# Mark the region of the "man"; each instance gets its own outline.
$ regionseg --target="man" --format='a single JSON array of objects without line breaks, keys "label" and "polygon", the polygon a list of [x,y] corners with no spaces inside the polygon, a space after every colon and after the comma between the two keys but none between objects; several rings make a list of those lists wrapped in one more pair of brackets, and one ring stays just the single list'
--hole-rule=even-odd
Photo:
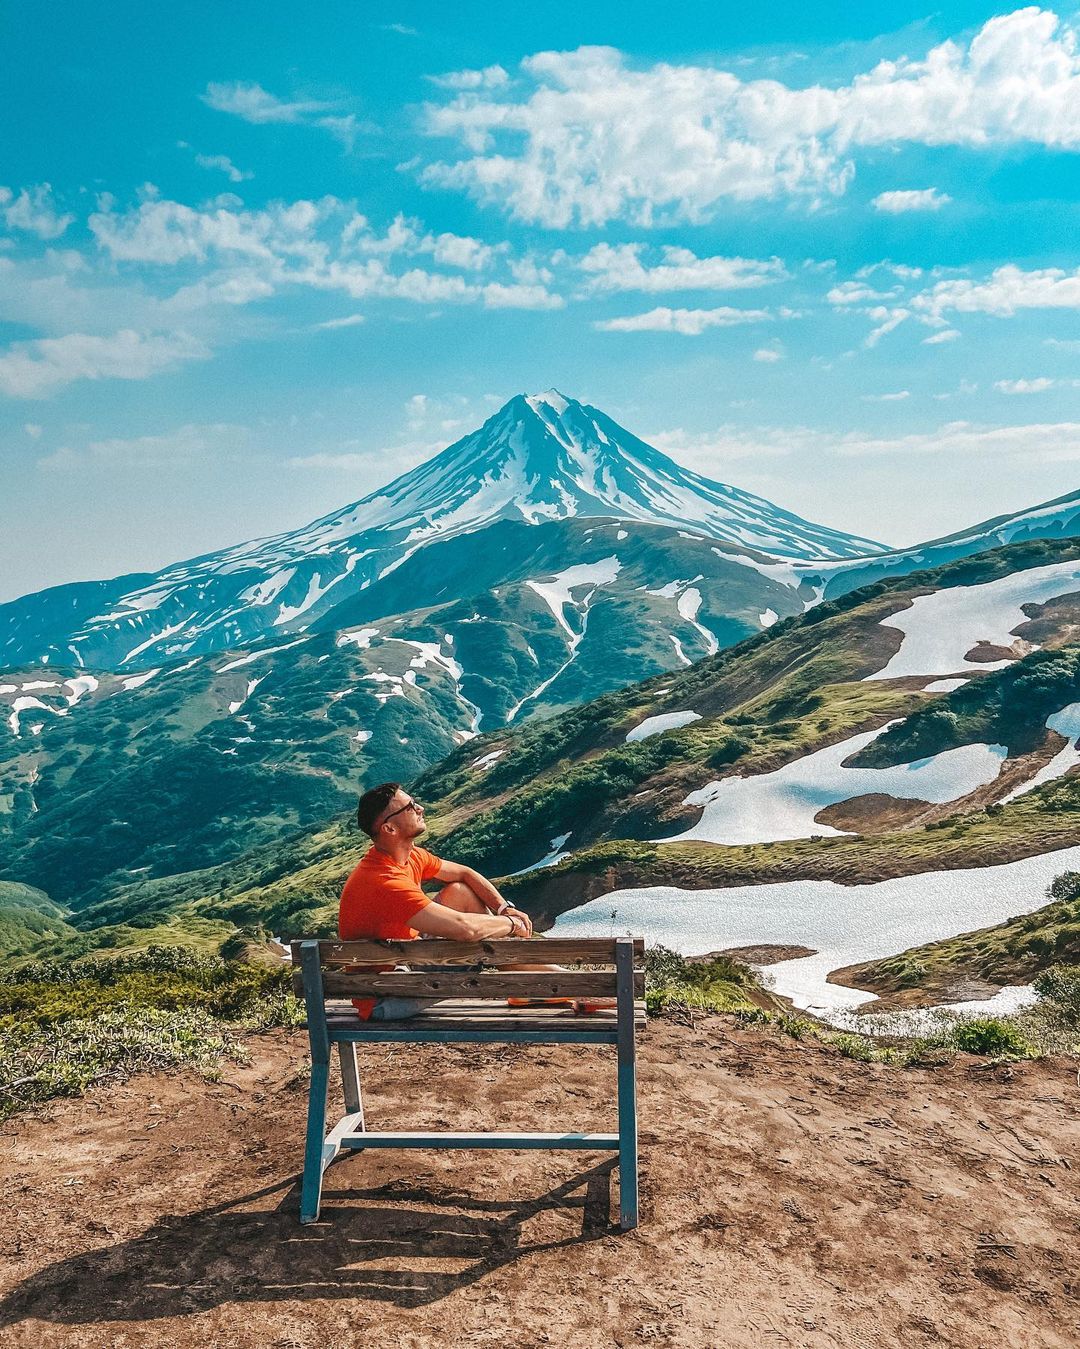
[{"label": "man", "polygon": [[[342,940],[412,940],[422,936],[470,942],[495,938],[526,938],[532,935],[532,923],[527,914],[510,905],[491,882],[470,867],[440,859],[414,842],[425,832],[424,808],[396,783],[384,783],[364,793],[358,802],[357,825],[373,840],[370,848],[345,883],[340,902],[339,933]],[[416,1014],[426,1004],[421,1000],[400,998],[354,999],[362,1020],[398,1019]],[[446,882],[436,899],[431,899],[420,889],[423,882],[432,880]]]}]

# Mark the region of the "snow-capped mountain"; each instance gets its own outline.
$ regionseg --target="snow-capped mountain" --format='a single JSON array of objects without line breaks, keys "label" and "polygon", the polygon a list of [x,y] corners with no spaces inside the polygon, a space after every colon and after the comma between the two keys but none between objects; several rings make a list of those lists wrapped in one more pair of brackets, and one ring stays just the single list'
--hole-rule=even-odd
[{"label": "snow-capped mountain", "polygon": [[302,630],[336,606],[375,586],[423,548],[465,535],[478,536],[498,521],[538,524],[571,518],[603,517],[693,531],[721,544],[726,563],[743,557],[751,568],[862,558],[886,551],[877,543],[813,524],[754,495],[691,473],[593,408],[550,390],[540,395],[514,397],[479,429],[371,495],[296,531],[258,540],[167,567],[157,573],[58,587],[0,606],[0,666],[48,662],[98,669],[138,670],[187,656],[230,648],[266,633]]}]

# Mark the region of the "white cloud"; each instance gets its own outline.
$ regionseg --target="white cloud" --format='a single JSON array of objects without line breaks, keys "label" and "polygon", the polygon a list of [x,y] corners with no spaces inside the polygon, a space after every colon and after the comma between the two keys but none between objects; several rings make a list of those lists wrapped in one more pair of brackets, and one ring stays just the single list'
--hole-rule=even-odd
[{"label": "white cloud", "polygon": [[827,302],[836,306],[847,306],[888,301],[897,297],[902,292],[898,287],[887,292],[879,291],[859,281],[844,281],[831,288],[826,295]]},{"label": "white cloud", "polygon": [[1040,393],[1056,387],[1075,387],[1080,386],[1080,381],[1071,379],[1058,379],[1047,377],[1036,377],[1028,379],[1004,379],[995,381],[994,388],[1007,395],[1019,395]]},{"label": "white cloud", "polygon": [[910,396],[910,391],[906,390],[900,390],[900,391],[861,395],[861,400],[868,402],[891,402],[907,400]]},{"label": "white cloud", "polygon": [[775,363],[783,360],[786,354],[782,344],[777,341],[768,346],[757,349],[753,354],[753,361],[764,363]]},{"label": "white cloud", "polygon": [[646,435],[645,440],[685,465],[708,476],[715,475],[718,464],[737,460],[785,457],[808,442],[816,445],[816,433],[799,428],[785,428],[781,430],[746,430],[730,426],[723,426],[712,432],[688,432],[680,428]]},{"label": "white cloud", "polygon": [[1025,271],[1012,263],[998,268],[985,281],[958,279],[942,281],[913,299],[912,306],[938,319],[946,312],[972,313],[979,312],[1001,317],[1010,316],[1022,309],[1061,308],[1080,309],[1080,269],[1070,272],[1054,268]]},{"label": "white cloud", "polygon": [[922,340],[922,345],[938,345],[958,339],[961,335],[957,329],[947,328],[936,332]]},{"label": "white cloud", "polygon": [[601,331],[624,332],[654,331],[679,333],[685,335],[699,335],[707,329],[764,321],[772,317],[769,311],[721,307],[710,309],[677,309],[659,307],[645,313],[631,316],[595,321],[593,326]]},{"label": "white cloud", "polygon": [[338,104],[312,99],[282,100],[256,83],[233,82],[211,82],[201,98],[210,108],[236,116],[252,124],[289,124],[310,126],[326,130],[350,149],[358,132],[364,129],[353,114],[342,113]]},{"label": "white cloud", "polygon": [[363,323],[367,320],[365,315],[357,313],[317,323],[313,326],[318,330],[333,330],[355,326]]},{"label": "white cloud", "polygon": [[457,91],[500,88],[508,84],[509,78],[507,71],[501,65],[495,64],[480,70],[472,69],[461,70],[427,77],[430,82],[440,87]]},{"label": "white cloud", "polygon": [[565,301],[559,296],[548,291],[545,287],[537,285],[509,284],[493,282],[483,286],[481,290],[484,307],[490,309],[500,309],[509,308],[535,310],[550,310],[564,307]]},{"label": "white cloud", "polygon": [[728,426],[711,433],[661,432],[646,436],[647,441],[700,472],[714,477],[718,463],[737,459],[756,460],[799,453],[809,459],[835,455],[841,459],[867,457],[898,463],[916,456],[931,456],[969,463],[974,469],[993,456],[1020,466],[1035,462],[1080,463],[1080,422],[989,426],[956,420],[930,430],[895,436],[873,436],[858,430],[839,436],[832,432],[800,426],[739,428]]},{"label": "white cloud", "polygon": [[666,246],[659,250],[662,261],[651,266],[641,261],[647,246],[639,243],[613,245],[601,242],[588,251],[576,264],[588,277],[588,289],[593,292],[719,290],[749,288],[785,279],[788,274],[779,258],[763,260],[716,256],[701,258],[686,248]]},{"label": "white cloud", "polygon": [[467,270],[481,270],[491,265],[498,249],[475,238],[446,232],[435,236],[428,236],[419,243],[419,251],[430,252],[437,263]]},{"label": "white cloud", "polygon": [[899,461],[905,456],[920,454],[962,456],[977,464],[990,454],[1011,458],[1022,464],[1028,462],[1074,462],[1080,460],[1080,423],[1055,423],[1006,426],[979,426],[966,421],[956,421],[927,432],[920,432],[892,438],[877,438],[854,432],[831,442],[835,452],[843,456],[883,456]]},{"label": "white cloud", "polygon": [[26,423],[23,428],[26,434],[33,440],[39,440],[43,432],[43,428],[40,424]]},{"label": "white cloud", "polygon": [[110,336],[77,333],[59,337],[12,343],[0,356],[0,391],[12,397],[27,398],[44,397],[77,380],[106,378],[143,379],[184,361],[205,358],[210,353],[200,341],[182,334],[141,334],[133,330],[122,330]]},{"label": "white cloud", "polygon": [[989,19],[969,41],[946,41],[919,58],[883,61],[844,85],[792,87],[775,80],[744,80],[729,70],[664,62],[638,69],[613,47],[540,52],[521,61],[520,79],[486,89],[480,71],[447,102],[425,108],[425,131],[455,143],[457,152],[425,167],[422,182],[463,190],[522,219],[556,228],[602,224],[623,217],[648,227],[675,218],[699,222],[713,216],[721,203],[797,196],[812,205],[844,192],[854,173],[854,156],[865,147],[912,144],[976,149],[1031,143],[1060,150],[1080,147],[1080,47],[1073,24],[1032,6]]},{"label": "white cloud", "polygon": [[285,462],[287,466],[292,468],[340,471],[348,472],[369,470],[377,460],[377,451],[364,452],[346,452],[340,453],[320,452],[309,455],[289,457]]},{"label": "white cloud", "polygon": [[89,216],[88,225],[98,242],[115,260],[172,265],[187,259],[203,262],[214,253],[229,258],[241,257],[267,261],[279,255],[312,256],[313,233],[317,225],[341,205],[334,197],[317,202],[302,200],[291,203],[272,203],[262,211],[237,210],[224,206],[200,210],[175,201],[150,198],[131,211],[102,210]]},{"label": "white cloud", "polygon": [[935,188],[918,190],[896,190],[883,192],[872,198],[871,205],[880,212],[895,214],[923,211],[935,211],[952,201],[951,197]]},{"label": "white cloud", "polygon": [[195,162],[201,167],[208,170],[219,170],[224,173],[234,185],[254,178],[253,172],[240,170],[225,154],[207,155],[195,153]]},{"label": "white cloud", "polygon": [[0,186],[0,214],[9,228],[33,233],[43,239],[55,239],[64,233],[75,217],[71,214],[59,214],[55,207],[50,184],[45,183],[29,188],[23,188],[16,196],[10,188]]},{"label": "white cloud", "polygon": [[[213,262],[222,268],[178,291],[167,304],[178,313],[211,304],[242,304],[267,297],[288,285],[343,292],[354,299],[387,298],[419,303],[473,303],[489,308],[549,309],[563,307],[563,298],[549,291],[533,267],[534,281],[475,281],[458,273],[489,270],[502,261],[513,276],[516,269],[507,244],[490,245],[468,236],[423,233],[419,223],[399,215],[381,234],[349,204],[329,195],[317,201],[272,202],[260,210],[247,211],[232,197],[202,209],[150,195],[132,210],[119,212],[111,205],[89,217],[89,227],[102,248],[116,261],[153,263],[161,266]],[[401,268],[401,259],[427,256],[457,270],[451,274],[415,266]]]}]

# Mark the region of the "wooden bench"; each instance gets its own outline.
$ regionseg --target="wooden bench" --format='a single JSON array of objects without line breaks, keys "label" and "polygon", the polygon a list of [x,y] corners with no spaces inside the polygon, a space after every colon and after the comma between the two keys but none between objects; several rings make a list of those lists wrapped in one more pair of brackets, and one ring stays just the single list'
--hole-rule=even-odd
[{"label": "wooden bench", "polygon": [[[430,939],[402,942],[294,940],[291,945],[296,993],[305,999],[312,1063],[300,1222],[318,1221],[324,1171],[342,1152],[378,1148],[470,1148],[615,1150],[619,1154],[621,1228],[630,1229],[638,1223],[638,1191],[635,1036],[645,1023],[643,941],[627,937],[598,939],[497,940],[469,943]],[[365,1129],[356,1044],[383,1043],[562,1043],[615,1045],[618,1059],[618,1133],[422,1132],[376,1132]],[[396,1021],[362,1021],[347,998],[402,997],[440,1000],[415,1017]],[[617,1008],[578,1015],[571,1006],[513,1008],[506,1005],[507,997],[608,997],[615,995]],[[327,1133],[326,1122],[331,1045],[339,1048],[345,1115]],[[502,967],[515,962],[572,964],[607,967],[545,972],[512,971]],[[402,962],[427,968],[387,969]]]}]

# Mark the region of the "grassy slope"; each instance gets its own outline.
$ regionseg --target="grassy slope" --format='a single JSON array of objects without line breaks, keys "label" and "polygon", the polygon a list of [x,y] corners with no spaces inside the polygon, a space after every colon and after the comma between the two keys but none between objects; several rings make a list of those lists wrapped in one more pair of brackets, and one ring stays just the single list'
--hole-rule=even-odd
[{"label": "grassy slope", "polygon": [[1031,982],[1039,973],[1059,964],[1080,965],[1080,899],[1075,896],[1055,900],[1031,914],[1018,916],[1000,925],[917,947],[879,961],[869,962],[840,971],[836,981],[887,995],[917,989],[926,993],[946,992],[972,977],[999,985]]},{"label": "grassy slope", "polygon": [[66,912],[41,890],[14,882],[0,881],[0,957],[16,953],[30,953],[40,948],[51,947],[75,936],[75,929],[65,921]]}]

